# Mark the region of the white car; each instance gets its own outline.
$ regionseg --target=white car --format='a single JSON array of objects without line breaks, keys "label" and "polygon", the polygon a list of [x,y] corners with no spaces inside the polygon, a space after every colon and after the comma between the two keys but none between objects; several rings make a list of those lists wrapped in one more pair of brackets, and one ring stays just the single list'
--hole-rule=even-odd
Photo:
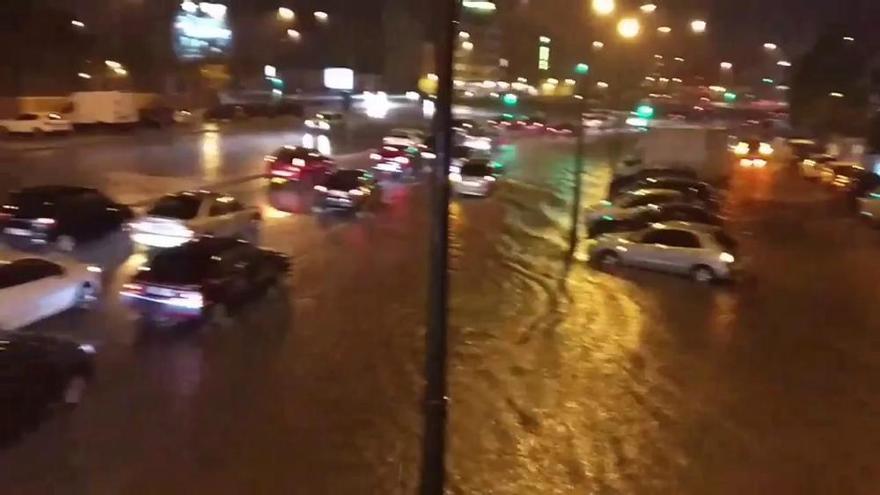
[{"label": "white car", "polygon": [[343,114],[338,112],[320,112],[315,114],[315,116],[305,121],[306,127],[317,131],[329,131],[334,128],[339,127],[345,124],[345,118]]},{"label": "white car", "polygon": [[27,134],[38,135],[46,133],[65,133],[73,131],[73,125],[71,121],[66,119],[60,114],[52,112],[35,112],[31,113],[22,113],[14,119],[0,121],[0,131],[16,134]]},{"label": "white car", "polygon": [[453,192],[460,195],[479,196],[484,197],[489,195],[495,188],[497,184],[497,178],[491,161],[486,159],[471,159],[464,163],[460,168],[458,172],[452,172],[449,176]]},{"label": "white car", "polygon": [[736,255],[736,243],[718,227],[684,222],[668,222],[655,224],[648,228],[640,231],[600,236],[590,249],[590,259],[602,267],[609,268],[622,265],[684,275],[688,275],[696,281],[703,283],[734,278],[739,271]]},{"label": "white car", "polygon": [[230,196],[208,191],[188,191],[163,196],[149,209],[145,216],[130,223],[132,241],[147,247],[165,248],[178,246],[201,235],[208,235],[249,239],[257,234],[261,217],[259,210],[255,207],[246,207]]},{"label": "white car", "polygon": [[425,135],[423,131],[417,129],[405,128],[397,128],[391,130],[387,136],[383,137],[383,145],[396,146],[404,146],[423,147],[425,140]]},{"label": "white car", "polygon": [[74,260],[54,256],[50,258],[42,257],[27,253],[5,251],[0,253],[0,330],[15,330],[51,316],[75,307],[87,307],[97,300],[101,290],[101,271],[99,267],[82,264]]},{"label": "white car", "polygon": [[592,222],[604,217],[617,220],[627,219],[645,210],[662,204],[687,202],[683,193],[675,190],[657,189],[641,189],[625,192],[618,195],[613,199],[603,201],[589,208],[586,212],[586,222]]},{"label": "white car", "polygon": [[859,214],[874,223],[880,223],[880,187],[875,187],[870,190],[865,192],[864,195],[857,199]]}]

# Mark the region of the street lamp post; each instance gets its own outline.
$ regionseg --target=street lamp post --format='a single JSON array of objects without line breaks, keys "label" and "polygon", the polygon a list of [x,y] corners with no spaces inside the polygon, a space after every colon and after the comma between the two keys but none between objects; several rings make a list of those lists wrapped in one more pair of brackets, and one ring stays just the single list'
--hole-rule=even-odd
[{"label": "street lamp post", "polygon": [[[574,161],[574,192],[572,201],[571,222],[569,236],[569,260],[574,253],[577,247],[578,241],[578,233],[580,208],[582,192],[583,160],[585,144],[584,139],[584,134],[583,115],[586,108],[586,99],[579,99],[580,104],[577,106],[576,143]],[[575,66],[575,73],[577,77],[577,89],[585,94],[587,94],[586,79],[591,67],[585,63],[580,63]]]},{"label": "street lamp post", "polygon": [[424,427],[419,491],[421,495],[443,495],[445,482],[445,457],[447,406],[448,399],[446,395],[448,303],[448,286],[449,182],[448,178],[451,160],[452,132],[453,59],[457,30],[459,0],[443,0],[438,2],[441,31],[436,53],[438,80],[436,111],[434,117],[436,160],[430,176],[431,206],[430,253],[430,275],[428,293],[427,331],[425,337],[425,370]]}]

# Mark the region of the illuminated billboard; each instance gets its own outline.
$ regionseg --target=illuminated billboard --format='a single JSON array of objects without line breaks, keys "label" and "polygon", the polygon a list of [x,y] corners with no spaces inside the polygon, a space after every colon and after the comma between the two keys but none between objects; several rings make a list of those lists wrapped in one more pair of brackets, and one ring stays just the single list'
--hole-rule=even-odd
[{"label": "illuminated billboard", "polygon": [[346,68],[326,68],[324,71],[324,88],[331,89],[350,91],[354,88],[354,73],[352,69]]},{"label": "illuminated billboard", "polygon": [[227,23],[227,6],[221,3],[185,1],[180,5],[180,9],[174,20],[173,39],[174,50],[177,57],[182,60],[197,60],[227,56],[232,40],[232,32]]}]

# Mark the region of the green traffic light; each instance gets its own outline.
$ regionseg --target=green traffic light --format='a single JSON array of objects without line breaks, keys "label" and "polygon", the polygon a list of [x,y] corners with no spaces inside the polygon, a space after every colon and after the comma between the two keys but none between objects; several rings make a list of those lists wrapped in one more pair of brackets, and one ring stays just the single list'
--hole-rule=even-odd
[{"label": "green traffic light", "polygon": [[737,97],[736,93],[730,92],[726,92],[725,91],[724,96],[725,101],[730,102],[736,101]]},{"label": "green traffic light", "polygon": [[589,65],[585,63],[578,63],[575,67],[575,73],[581,75],[587,75],[590,69]]},{"label": "green traffic light", "polygon": [[510,93],[506,93],[503,97],[503,102],[505,105],[512,106],[516,105],[518,102],[518,97],[516,94]]},{"label": "green traffic light", "polygon": [[637,107],[636,112],[637,116],[644,119],[649,119],[653,117],[655,112],[654,108],[650,105],[644,104]]}]

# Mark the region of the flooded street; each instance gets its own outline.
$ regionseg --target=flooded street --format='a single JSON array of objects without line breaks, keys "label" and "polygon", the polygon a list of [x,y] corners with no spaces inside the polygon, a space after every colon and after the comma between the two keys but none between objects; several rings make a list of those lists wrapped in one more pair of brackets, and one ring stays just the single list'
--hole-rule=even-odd
[{"label": "flooded street", "polygon": [[[880,480],[874,453],[880,452],[877,414],[880,311],[871,299],[879,275],[873,255],[880,234],[850,218],[819,187],[782,172],[736,176],[724,210],[754,277],[742,283],[710,287],[669,276],[623,269],[608,274],[587,264],[583,245],[572,263],[566,262],[573,143],[565,138],[523,137],[497,155],[507,170],[495,195],[487,199],[456,199],[451,208],[452,323],[450,345],[449,492],[459,494],[873,493]],[[416,491],[419,459],[428,221],[426,187],[419,182],[386,185],[387,204],[381,211],[357,217],[313,214],[302,191],[269,190],[260,179],[221,187],[265,212],[261,244],[293,256],[294,270],[289,296],[252,303],[226,328],[185,332],[144,330],[119,303],[114,291],[145,257],[124,244],[96,246],[78,255],[104,261],[108,292],[96,312],[64,314],[27,328],[95,344],[99,351],[97,378],[79,409],[54,416],[0,452],[0,486],[14,494],[209,493],[408,494]],[[120,155],[93,147],[88,160],[72,157],[71,172],[129,202],[211,181],[205,168],[170,175],[142,160],[134,164],[164,178],[150,186],[94,179]],[[233,138],[214,155],[222,179],[258,174],[261,159],[283,136]],[[600,140],[587,147],[584,206],[602,199],[610,177],[605,144]],[[197,156],[214,137],[202,137],[153,149],[162,158]],[[46,182],[48,162],[24,155],[10,164],[41,171],[24,183]],[[346,168],[364,166],[366,152],[355,149],[339,162]]]}]

